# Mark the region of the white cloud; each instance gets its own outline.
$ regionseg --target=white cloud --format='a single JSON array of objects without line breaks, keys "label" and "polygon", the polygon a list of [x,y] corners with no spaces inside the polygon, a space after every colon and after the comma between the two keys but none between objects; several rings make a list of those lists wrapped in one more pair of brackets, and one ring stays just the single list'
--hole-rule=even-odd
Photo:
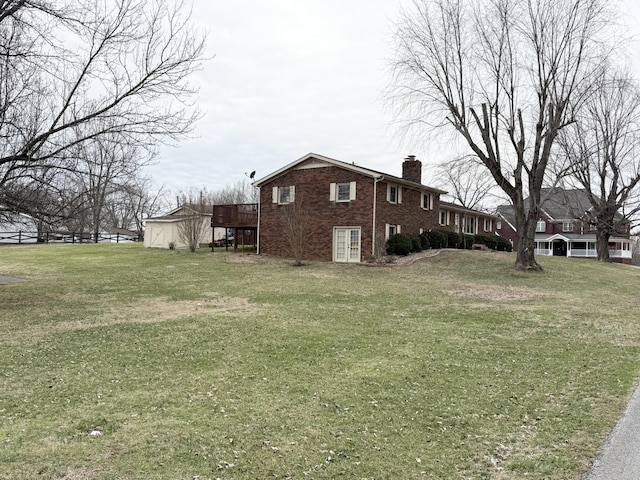
[{"label": "white cloud", "polygon": [[[259,178],[310,152],[314,152],[348,162],[399,175],[402,158],[408,154],[416,154],[427,166],[447,159],[452,154],[435,145],[397,144],[389,116],[384,113],[382,91],[386,83],[386,60],[389,56],[392,22],[397,16],[401,4],[408,5],[411,0],[303,0],[246,0],[242,2],[194,0],[194,19],[198,27],[208,29],[208,51],[213,57],[193,78],[193,83],[200,87],[199,106],[204,115],[193,132],[196,138],[184,140],[178,148],[163,148],[157,165],[148,169],[155,181],[174,189],[203,186],[214,190],[244,178],[244,174],[255,169]],[[634,32],[640,32],[640,9],[633,0],[626,0],[625,19]]]}]

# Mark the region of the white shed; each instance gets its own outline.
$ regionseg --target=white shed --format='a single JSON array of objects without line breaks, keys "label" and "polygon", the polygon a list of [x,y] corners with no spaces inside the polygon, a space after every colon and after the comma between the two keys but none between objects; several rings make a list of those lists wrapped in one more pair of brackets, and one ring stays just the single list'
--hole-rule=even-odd
[{"label": "white shed", "polygon": [[[170,248],[170,244],[174,244],[174,248],[187,248],[187,245],[179,239],[179,234],[178,225],[187,216],[185,210],[190,207],[180,207],[162,216],[149,218],[145,220],[144,246],[150,248]],[[212,240],[211,217],[212,213],[204,213],[202,221],[204,226],[202,235],[200,239],[200,244],[208,245]]]}]

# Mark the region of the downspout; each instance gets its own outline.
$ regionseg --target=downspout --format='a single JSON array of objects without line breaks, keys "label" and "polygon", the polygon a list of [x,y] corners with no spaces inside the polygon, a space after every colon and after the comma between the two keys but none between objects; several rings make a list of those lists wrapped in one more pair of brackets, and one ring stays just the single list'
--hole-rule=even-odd
[{"label": "downspout", "polygon": [[373,204],[372,239],[372,257],[375,258],[376,252],[375,253],[376,239],[376,216],[377,194],[377,183],[384,178],[382,176],[378,177],[374,177],[373,192]]},{"label": "downspout", "polygon": [[260,232],[261,212],[261,187],[253,187],[258,189],[258,210],[257,215],[258,215],[256,231],[256,254],[260,255]]}]

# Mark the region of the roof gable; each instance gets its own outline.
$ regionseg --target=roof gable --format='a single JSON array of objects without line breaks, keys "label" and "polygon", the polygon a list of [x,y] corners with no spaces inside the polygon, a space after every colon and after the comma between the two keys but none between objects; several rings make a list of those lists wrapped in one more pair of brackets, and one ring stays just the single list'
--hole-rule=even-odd
[{"label": "roof gable", "polygon": [[[560,222],[564,220],[580,220],[584,218],[586,213],[593,209],[587,193],[584,189],[565,189],[557,187],[555,188],[545,188],[541,190],[541,214],[548,217],[549,221],[556,222]],[[515,213],[513,205],[502,205],[497,208],[497,213],[515,226]],[[526,213],[528,213],[530,201],[530,197],[525,198]],[[622,215],[617,211],[616,219],[622,219]]]},{"label": "roof gable", "polygon": [[358,173],[375,179],[388,181],[431,191],[435,193],[445,194],[446,191],[409,181],[402,178],[359,166],[354,163],[350,164],[321,155],[313,153],[308,154],[256,181],[253,185],[259,187],[287,172],[296,169],[319,168],[325,166],[333,166]]}]

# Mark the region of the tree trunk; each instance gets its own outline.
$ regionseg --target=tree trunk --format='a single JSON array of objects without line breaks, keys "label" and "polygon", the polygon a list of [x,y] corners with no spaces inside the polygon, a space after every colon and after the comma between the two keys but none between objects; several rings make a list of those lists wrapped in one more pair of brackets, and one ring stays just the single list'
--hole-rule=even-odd
[{"label": "tree trunk", "polygon": [[531,207],[526,215],[524,212],[524,205],[520,206],[514,205],[516,214],[516,224],[518,245],[516,255],[516,261],[514,267],[517,270],[538,272],[543,270],[541,266],[536,262],[534,254],[535,250],[535,230],[539,215],[538,209]]},{"label": "tree trunk", "polygon": [[543,271],[542,267],[537,263],[534,256],[535,246],[535,242],[534,237],[525,233],[518,232],[518,244],[516,262],[514,266],[515,270],[534,271]]},{"label": "tree trunk", "polygon": [[598,228],[596,234],[596,242],[597,260],[604,262],[610,262],[609,249],[608,242],[609,244],[610,232],[607,230]]}]

